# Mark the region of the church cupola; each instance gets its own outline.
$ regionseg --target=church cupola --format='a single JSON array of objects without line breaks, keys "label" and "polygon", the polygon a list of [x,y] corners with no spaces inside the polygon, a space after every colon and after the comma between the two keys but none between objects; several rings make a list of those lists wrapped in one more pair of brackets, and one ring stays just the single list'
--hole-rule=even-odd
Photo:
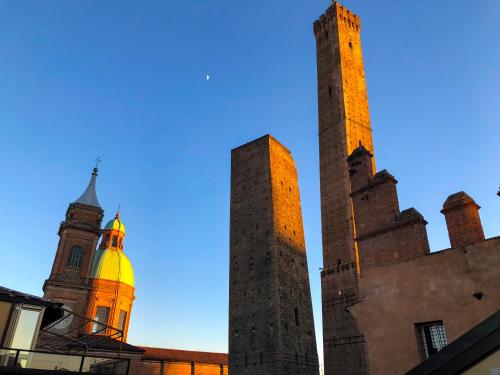
[{"label": "church cupola", "polygon": [[[108,222],[104,228],[101,242],[95,254],[91,275],[91,281],[92,289],[90,295],[87,316],[95,321],[88,328],[88,333],[96,333],[116,337],[117,330],[122,332],[121,340],[126,341],[129,321],[134,299],[134,274],[131,262],[123,251],[126,230],[118,212],[113,219]],[[108,327],[103,330],[103,325]]]},{"label": "church cupola", "polygon": [[109,221],[106,225],[103,232],[103,238],[100,245],[99,249],[111,248],[123,250],[123,243],[126,232],[125,227],[123,223],[120,218],[120,212],[118,211],[114,219]]}]

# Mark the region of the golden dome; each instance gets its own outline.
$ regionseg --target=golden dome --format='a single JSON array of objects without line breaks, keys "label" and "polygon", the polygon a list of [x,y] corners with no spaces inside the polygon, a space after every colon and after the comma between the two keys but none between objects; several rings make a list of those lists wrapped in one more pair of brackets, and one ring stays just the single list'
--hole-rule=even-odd
[{"label": "golden dome", "polygon": [[100,279],[120,282],[128,285],[134,287],[134,272],[130,261],[126,255],[121,250],[110,248],[98,249],[96,252],[92,270],[92,278],[96,279]]}]

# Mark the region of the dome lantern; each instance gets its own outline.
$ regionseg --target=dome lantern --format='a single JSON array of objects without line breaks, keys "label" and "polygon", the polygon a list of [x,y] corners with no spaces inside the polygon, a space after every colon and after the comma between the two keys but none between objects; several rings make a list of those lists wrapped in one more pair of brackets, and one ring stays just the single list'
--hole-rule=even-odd
[{"label": "dome lantern", "polygon": [[104,228],[102,240],[99,247],[96,252],[92,272],[92,278],[97,279],[105,279],[111,281],[122,282],[134,287],[134,275],[131,263],[123,251],[123,244],[126,233],[125,227],[120,217],[120,212],[118,211],[113,219],[108,222]]}]

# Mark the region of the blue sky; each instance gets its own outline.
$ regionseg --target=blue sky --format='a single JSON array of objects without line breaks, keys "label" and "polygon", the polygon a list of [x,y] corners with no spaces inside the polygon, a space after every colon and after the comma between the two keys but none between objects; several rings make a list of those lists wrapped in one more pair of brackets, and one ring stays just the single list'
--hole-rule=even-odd
[{"label": "blue sky", "polygon": [[[0,159],[2,163],[2,182],[0,186],[0,285],[38,294],[51,267],[58,239],[57,231],[69,202],[77,198],[87,185],[95,156],[103,158],[98,183],[98,196],[106,212],[106,219],[111,219],[120,203],[128,234],[124,247],[135,268],[137,290],[129,337],[132,344],[216,351],[227,351],[228,267],[230,149],[270,132],[292,151],[298,168],[318,340],[321,348],[321,314],[319,272],[321,253],[315,50],[312,22],[328,7],[328,0],[288,1],[144,1],[4,1],[0,2]],[[497,236],[500,231],[500,199],[495,194],[500,184],[500,126],[500,4],[497,0],[465,1],[345,1],[345,5],[361,16],[363,45],[377,164],[379,169],[387,168],[399,181],[400,208],[416,207],[429,222],[428,233],[433,251],[449,247],[444,218],[439,212],[447,195],[464,189],[479,203],[486,236]]]}]

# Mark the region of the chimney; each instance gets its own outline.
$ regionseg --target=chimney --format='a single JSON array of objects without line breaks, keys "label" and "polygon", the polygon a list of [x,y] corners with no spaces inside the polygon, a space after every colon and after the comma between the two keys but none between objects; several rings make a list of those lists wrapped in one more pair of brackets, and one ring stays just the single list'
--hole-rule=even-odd
[{"label": "chimney", "polygon": [[485,238],[479,214],[480,206],[468,195],[462,191],[457,193],[450,195],[444,203],[441,213],[445,215],[451,247],[463,246],[473,244],[484,240]]}]

